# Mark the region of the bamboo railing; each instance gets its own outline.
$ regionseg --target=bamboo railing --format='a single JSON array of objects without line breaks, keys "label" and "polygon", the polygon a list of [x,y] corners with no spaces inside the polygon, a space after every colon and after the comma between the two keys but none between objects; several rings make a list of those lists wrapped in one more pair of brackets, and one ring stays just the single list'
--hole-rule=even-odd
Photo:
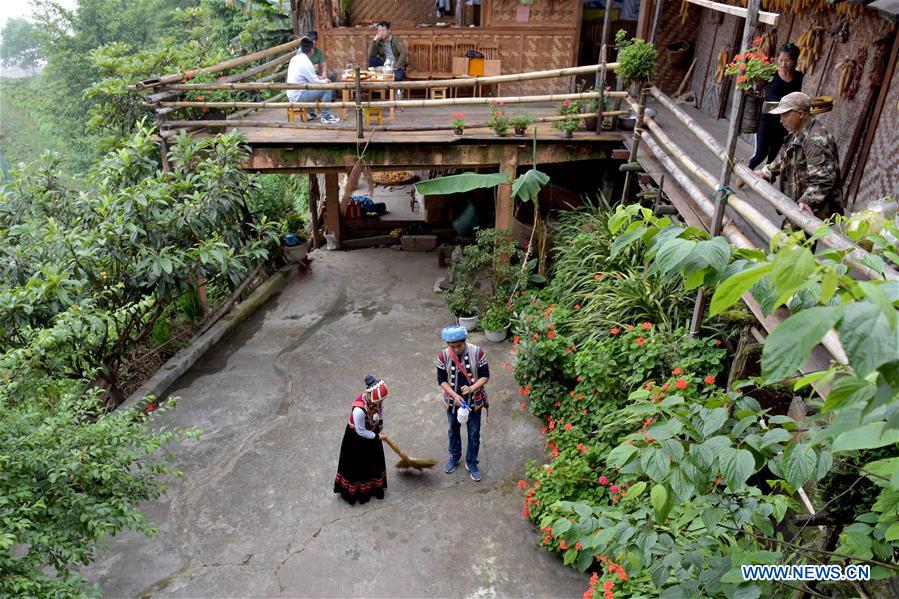
[{"label": "bamboo railing", "polygon": [[[795,224],[809,234],[813,234],[825,223],[813,215],[799,209],[796,203],[742,163],[734,163],[734,169],[737,175],[764,200]],[[677,118],[690,128],[691,132],[710,150],[718,156],[725,156],[726,152],[717,140],[681,109],[666,95],[653,86],[650,93]],[[831,234],[820,238],[821,243],[838,250],[848,250],[846,259],[855,269],[870,279],[881,279],[881,274],[860,261],[870,254],[856,244],[832,230]],[[899,272],[885,265],[883,278],[899,282]],[[751,224],[757,224],[748,218]]]}]

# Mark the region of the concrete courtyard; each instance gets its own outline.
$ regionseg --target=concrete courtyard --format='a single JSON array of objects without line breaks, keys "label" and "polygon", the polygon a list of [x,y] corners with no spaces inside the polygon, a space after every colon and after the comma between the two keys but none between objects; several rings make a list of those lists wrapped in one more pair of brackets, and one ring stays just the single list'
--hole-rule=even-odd
[{"label": "concrete courtyard", "polygon": [[478,333],[471,339],[484,347],[490,360],[492,409],[483,429],[481,455],[482,483],[473,482],[462,467],[447,476],[440,466],[423,473],[404,473],[392,468],[396,458],[387,446],[388,488],[385,500],[350,507],[332,489],[340,444],[351,405],[368,373],[385,379],[392,393],[385,403],[385,429],[410,456],[446,459],[446,420],[435,378],[434,359],[441,348],[440,329],[452,321],[442,297],[433,292],[434,282],[446,272],[437,267],[435,255],[381,249],[349,252],[315,252],[311,273],[296,278],[230,336],[207,353],[170,391],[181,398],[174,410],[156,419],[164,426],[201,427],[202,439],[174,446],[175,462],[184,473],[160,500],[146,504],[143,511],[159,531],[152,539],[129,531],[118,536],[85,574],[108,597],[166,596],[193,597],[580,597],[589,581],[541,548],[532,524],[521,515],[522,495],[516,487],[528,460],[544,456],[539,421],[520,410],[514,379],[503,367],[512,344],[490,344]]}]

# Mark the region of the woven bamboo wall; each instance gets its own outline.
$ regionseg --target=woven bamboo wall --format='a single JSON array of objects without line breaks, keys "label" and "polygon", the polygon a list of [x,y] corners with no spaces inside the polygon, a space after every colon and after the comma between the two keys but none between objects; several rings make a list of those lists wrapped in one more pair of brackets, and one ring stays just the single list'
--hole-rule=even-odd
[{"label": "woven bamboo wall", "polygon": [[448,20],[436,18],[435,2],[427,0],[353,0],[350,12],[351,24],[369,24],[384,20],[390,21],[393,27],[413,27],[417,24],[422,23],[432,24],[440,20]]},{"label": "woven bamboo wall", "polygon": [[860,207],[885,195],[891,195],[895,201],[899,201],[899,136],[897,132],[899,128],[899,64],[897,64],[893,74],[891,86],[878,124],[877,129],[863,173],[858,192],[855,199],[855,206]]},{"label": "woven bamboo wall", "polygon": [[580,11],[581,0],[534,0],[529,10],[529,23],[516,23],[517,8],[521,5],[520,0],[491,0],[486,8],[487,14],[486,26],[491,27],[532,26],[537,25],[541,27],[576,27]]},{"label": "woven bamboo wall", "polygon": [[[682,22],[680,15],[680,4],[676,2],[667,2],[663,7],[662,19],[657,37],[656,46],[659,50],[656,85],[665,93],[672,94],[679,86],[689,68],[690,59],[685,64],[677,66],[673,64],[671,55],[666,51],[666,47],[673,42],[680,40],[688,41],[693,48],[693,56],[700,56],[697,52],[697,39],[703,12],[700,7],[693,5],[689,7],[686,21]],[[694,78],[699,65],[699,60],[694,71]],[[636,29],[636,23],[632,24]]]},{"label": "woven bamboo wall", "polygon": [[[478,44],[485,43],[498,44],[503,73],[511,73],[559,68],[571,65],[575,30],[530,29],[518,31],[493,31],[482,29],[451,29],[417,28],[409,30],[394,29],[393,33],[407,44],[417,41],[424,42],[461,40]],[[329,64],[340,68],[348,62],[367,65],[367,48],[373,33],[367,28],[341,28],[329,30],[322,38],[322,45]],[[571,85],[570,78],[558,78],[503,85],[501,89],[503,95],[525,94],[560,93],[568,91]]]}]

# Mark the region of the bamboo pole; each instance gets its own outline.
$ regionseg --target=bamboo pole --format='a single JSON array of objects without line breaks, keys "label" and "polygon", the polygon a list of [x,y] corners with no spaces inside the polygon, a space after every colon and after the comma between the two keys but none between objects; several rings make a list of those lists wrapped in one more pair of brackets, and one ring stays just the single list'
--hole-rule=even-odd
[{"label": "bamboo pole", "polygon": [[[685,0],[688,2],[706,8],[740,17],[746,17],[748,9],[709,0]],[[769,25],[776,26],[780,15],[779,13],[765,12],[758,12],[758,20]]]},{"label": "bamboo pole", "polygon": [[355,97],[355,117],[357,138],[362,139],[363,137],[363,114],[361,106],[361,97],[362,93],[361,90],[360,67],[356,66],[354,71],[356,92]]},{"label": "bamboo pole", "polygon": [[129,91],[136,91],[152,87],[156,87],[181,80],[190,79],[200,73],[216,73],[261,59],[297,48],[302,40],[298,39],[271,48],[233,59],[228,60],[206,67],[193,69],[179,74],[173,74],[139,82],[132,86],[128,86]]},{"label": "bamboo pole", "polygon": [[595,88],[600,94],[598,101],[596,132],[598,134],[601,132],[604,115],[603,114],[606,96],[605,92],[607,72],[607,60],[608,56],[607,51],[608,34],[611,18],[611,7],[607,4],[604,11],[603,25],[601,35],[600,64],[600,68]]},{"label": "bamboo pole", "polygon": [[[317,123],[306,123],[279,121],[260,121],[238,120],[231,121],[213,120],[176,121],[162,121],[160,126],[168,130],[160,134],[164,137],[173,136],[178,128],[232,128],[236,129],[245,128],[275,128],[350,131],[356,131],[355,126],[343,125],[328,125]],[[452,130],[452,125],[408,126],[394,126],[388,125],[374,128],[378,131],[391,132],[419,132],[448,131]],[[568,116],[561,116],[539,117],[534,119],[534,123],[550,123],[565,120],[569,118],[584,119],[595,116],[592,112]],[[485,122],[466,125],[466,129],[486,129],[490,126]],[[607,112],[605,116],[621,116],[631,113],[623,109],[622,111]]]},{"label": "bamboo pole", "polygon": [[[704,169],[684,152],[664,131],[652,118],[645,118],[644,122],[657,143],[663,147],[667,154],[678,160],[688,172],[700,178],[710,190],[717,190],[718,182],[713,175]],[[754,226],[769,240],[782,230],[776,224],[772,222],[748,202],[732,195],[728,205]],[[628,102],[635,111],[637,107],[633,101]],[[709,216],[713,217],[713,210],[710,209]],[[713,203],[707,202],[710,207],[714,207]],[[707,193],[702,196],[707,201]]]},{"label": "bamboo pole", "polygon": [[[716,191],[716,199],[715,210],[711,223],[710,234],[716,237],[720,232],[722,222],[730,193],[729,186],[733,172],[736,148],[745,102],[745,93],[736,87],[732,99],[726,153]],[[749,0],[744,23],[742,42],[740,51],[744,52],[751,46],[753,34],[758,23],[760,0]],[[707,296],[701,286],[697,292],[691,324],[691,335],[695,337],[699,332],[707,301]]]},{"label": "bamboo pole", "polygon": [[655,13],[654,15],[653,26],[649,41],[650,44],[655,45],[655,41],[657,36],[660,25],[661,18],[661,14],[664,6],[665,0],[656,0]]},{"label": "bamboo pole", "polygon": [[[714,206],[694,182],[651,137],[647,136],[644,140],[647,147],[684,190],[691,197],[698,208],[711,219],[714,210]],[[736,246],[742,249],[752,249],[756,246],[736,227],[727,219],[724,225],[723,231],[728,240]]]},{"label": "bamboo pole", "polygon": [[[640,88],[639,103],[630,152],[629,162],[634,163],[636,159],[644,123],[644,119],[647,94],[647,90],[641,81]],[[627,203],[629,191],[635,174],[629,170],[625,173],[625,179],[622,192],[621,203]]]},{"label": "bamboo pole", "polygon": [[[474,85],[488,85],[590,74],[595,72],[596,65],[579,66],[532,72],[480,77],[471,77],[423,81],[362,81],[362,89],[425,89],[435,87],[468,87]],[[166,89],[182,91],[201,90],[255,90],[278,89],[321,89],[342,90],[356,88],[353,80],[341,82],[319,83],[238,83],[216,82],[187,84],[189,83],[166,85]],[[607,63],[607,70],[617,70],[618,63]]]},{"label": "bamboo pole", "polygon": [[[714,206],[697,187],[690,177],[679,168],[660,146],[648,135],[644,139],[646,146],[663,166],[675,179],[694,201],[697,207],[710,218],[714,212]],[[723,235],[734,245],[742,249],[755,249],[755,246],[729,219],[725,218],[722,230]],[[822,337],[821,343],[836,360],[843,364],[848,364],[845,352],[835,332],[832,329]],[[745,302],[754,301],[749,293],[743,295]]]},{"label": "bamboo pole", "polygon": [[[508,104],[551,102],[597,98],[600,94],[593,92],[587,93],[561,94],[489,98],[451,98],[432,100],[387,100],[367,102],[362,103],[365,108],[454,106],[459,105],[483,105],[502,102]],[[235,102],[181,101],[161,102],[160,105],[168,107],[196,107],[232,109],[249,108],[257,107],[282,109],[291,108],[318,108],[326,104],[321,102]],[[353,102],[334,102],[326,103],[329,108],[354,108],[357,104]],[[627,98],[627,92],[608,92],[609,97]]]},{"label": "bamboo pole", "polygon": [[[825,223],[813,215],[799,209],[795,202],[742,163],[736,163],[734,169],[737,175],[764,200],[774,207],[791,221],[809,234],[813,234]],[[661,104],[670,110],[675,117],[689,127],[693,134],[713,153],[720,156],[725,153],[724,148],[698,123],[673,102],[667,95],[653,86],[651,93]],[[831,234],[820,237],[820,242],[838,250],[848,250],[846,260],[856,269],[870,279],[880,279],[881,275],[860,261],[870,254],[832,229]],[[885,279],[899,281],[899,272],[888,266],[884,266]]]}]

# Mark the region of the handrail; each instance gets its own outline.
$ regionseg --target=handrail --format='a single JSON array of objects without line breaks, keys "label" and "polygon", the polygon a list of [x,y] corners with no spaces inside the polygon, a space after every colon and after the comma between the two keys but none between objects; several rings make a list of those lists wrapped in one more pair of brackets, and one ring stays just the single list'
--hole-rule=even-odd
[{"label": "handrail", "polygon": [[[795,202],[761,178],[746,166],[738,162],[734,167],[737,174],[768,203],[809,234],[813,234],[824,224],[822,220],[799,209]],[[820,238],[821,243],[838,250],[849,250],[846,259],[851,265],[870,279],[881,278],[881,274],[860,261],[871,254],[869,253],[831,228],[831,234]],[[718,156],[725,156],[724,148],[693,119],[681,109],[665,94],[655,87],[651,87],[650,93],[688,127],[694,135]],[[894,281],[899,281],[899,272],[884,264],[884,273],[882,277]]]},{"label": "handrail", "polygon": [[[598,92],[569,94],[551,94],[531,96],[480,98],[453,98],[430,100],[403,100],[362,102],[362,106],[370,108],[410,107],[446,106],[459,105],[472,105],[496,103],[513,104],[539,102],[590,99],[600,97]],[[185,108],[191,107],[198,108],[288,108],[320,108],[324,106],[330,109],[348,109],[355,108],[355,102],[243,102],[177,101],[157,103],[161,106]],[[627,98],[627,92],[606,92],[605,97]]]},{"label": "handrail", "polygon": [[[568,67],[557,69],[489,76],[466,77],[420,81],[365,81],[361,83],[363,89],[424,89],[436,87],[468,87],[474,85],[486,85],[591,74],[596,72],[597,64],[577,67]],[[355,89],[355,81],[320,83],[261,83],[257,82],[241,83],[223,81],[225,82],[192,83],[184,83],[165,85],[166,90],[188,91],[207,90],[337,90]],[[607,68],[611,70],[617,69],[618,63],[607,63]]]}]

